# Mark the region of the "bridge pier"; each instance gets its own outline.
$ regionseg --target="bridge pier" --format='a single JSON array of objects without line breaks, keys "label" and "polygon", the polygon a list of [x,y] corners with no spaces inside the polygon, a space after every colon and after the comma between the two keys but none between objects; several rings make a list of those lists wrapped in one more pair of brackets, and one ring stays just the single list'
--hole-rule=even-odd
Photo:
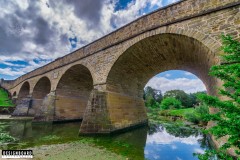
[{"label": "bridge pier", "polygon": [[17,106],[16,107],[13,113],[12,112],[12,116],[28,116],[29,114],[28,115],[29,111],[29,107],[31,106],[32,100],[31,95],[28,95],[27,97],[17,100],[16,101]]},{"label": "bridge pier", "polygon": [[34,108],[35,112],[34,119],[34,121],[48,121],[50,122],[54,120],[55,101],[56,97],[55,91],[50,92],[46,97],[45,95],[45,98],[41,101],[43,102],[39,105],[41,106],[36,106],[36,108]]},{"label": "bridge pier", "polygon": [[90,96],[80,129],[80,134],[100,134],[116,132],[122,130],[137,126],[139,125],[143,125],[147,123],[147,116],[145,108],[143,99],[131,97],[117,93],[106,91],[101,91],[97,89],[93,89]]},{"label": "bridge pier", "polygon": [[25,98],[20,99],[17,101],[17,105],[16,108],[12,114],[12,116],[30,116],[34,117],[34,121],[53,121],[54,119],[54,113],[55,97],[55,91],[51,92],[45,96],[43,100],[35,99],[30,95],[29,95]]}]

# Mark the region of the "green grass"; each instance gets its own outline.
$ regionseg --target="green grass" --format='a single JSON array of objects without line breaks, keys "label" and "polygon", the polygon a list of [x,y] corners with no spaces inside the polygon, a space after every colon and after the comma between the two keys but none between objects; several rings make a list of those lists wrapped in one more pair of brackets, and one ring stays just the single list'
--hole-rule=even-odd
[{"label": "green grass", "polygon": [[188,113],[193,113],[195,109],[193,108],[184,108],[186,109],[182,109],[170,110],[169,113],[171,116],[178,116],[183,117]]},{"label": "green grass", "polygon": [[10,98],[9,100],[8,93],[6,91],[1,88],[0,89],[0,107],[10,107],[14,106],[14,105],[11,100]]},{"label": "green grass", "polygon": [[183,109],[174,109],[162,110],[158,112],[159,115],[164,116],[176,116],[186,118],[186,114],[191,113],[195,114],[194,113],[195,108],[194,110],[194,108],[185,108]]}]

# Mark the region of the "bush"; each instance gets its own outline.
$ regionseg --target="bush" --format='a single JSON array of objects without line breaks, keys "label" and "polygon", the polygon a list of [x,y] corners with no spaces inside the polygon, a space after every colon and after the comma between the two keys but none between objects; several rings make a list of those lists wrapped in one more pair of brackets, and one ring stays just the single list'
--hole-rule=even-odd
[{"label": "bush", "polygon": [[216,78],[220,79],[223,83],[223,87],[219,89],[219,94],[225,97],[223,100],[217,97],[206,95],[199,95],[200,100],[210,106],[218,110],[218,113],[209,114],[205,117],[210,121],[215,121],[215,125],[208,129],[204,132],[211,134],[217,138],[228,137],[227,142],[221,146],[218,150],[207,151],[206,154],[198,156],[202,160],[209,159],[213,152],[218,155],[219,159],[235,159],[228,155],[229,148],[235,148],[235,153],[237,157],[240,157],[240,115],[240,80],[240,42],[234,39],[230,36],[222,36],[223,44],[223,48],[224,54],[220,55],[222,63],[220,65],[212,66],[210,70],[210,74]]},{"label": "bush", "polygon": [[207,123],[207,119],[206,121],[204,117],[209,113],[209,109],[207,105],[205,104],[202,105],[198,106],[194,111],[193,113],[188,113],[186,114],[186,118],[187,120],[196,124],[199,124],[200,122],[205,123]]},{"label": "bush", "polygon": [[164,99],[163,99],[160,105],[160,108],[164,110],[169,109],[173,109],[174,108],[179,109],[181,106],[181,102],[175,98],[171,97],[169,97]]},{"label": "bush", "polygon": [[200,120],[199,116],[194,113],[187,113],[185,117],[186,117],[187,120],[195,124],[197,124],[201,121]]},{"label": "bush", "polygon": [[9,133],[0,133],[0,143],[10,143],[16,141],[16,139],[8,134]]}]

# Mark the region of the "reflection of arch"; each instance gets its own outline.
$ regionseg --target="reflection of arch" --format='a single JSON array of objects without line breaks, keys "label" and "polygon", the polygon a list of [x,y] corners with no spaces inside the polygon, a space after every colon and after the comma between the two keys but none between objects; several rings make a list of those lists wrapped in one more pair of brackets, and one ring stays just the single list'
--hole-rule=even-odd
[{"label": "reflection of arch", "polygon": [[18,99],[26,98],[30,93],[30,86],[29,82],[25,81],[27,82],[24,82],[20,90],[18,95]]},{"label": "reflection of arch", "polygon": [[207,47],[197,40],[183,35],[171,34],[161,34],[159,35],[155,35],[144,39],[138,42],[127,49],[116,61],[112,67],[108,75],[107,80],[107,90],[110,91],[124,94],[129,96],[133,96],[142,97],[142,91],[144,87],[148,80],[158,73],[169,70],[184,70],[193,73],[201,79],[205,85],[209,93],[214,94],[213,84],[214,80],[208,75],[209,69],[212,65],[216,63],[217,58],[213,56],[214,54]]},{"label": "reflection of arch", "polygon": [[57,120],[70,119],[82,119],[87,103],[90,93],[93,88],[93,80],[90,71],[84,66],[80,64],[73,66],[66,71],[62,76],[58,83],[56,90],[56,94],[55,115],[55,119]]},{"label": "reflection of arch", "polygon": [[34,99],[44,99],[45,96],[50,93],[51,87],[51,83],[49,79],[50,78],[44,77],[42,77],[36,84],[33,90],[32,97]]}]

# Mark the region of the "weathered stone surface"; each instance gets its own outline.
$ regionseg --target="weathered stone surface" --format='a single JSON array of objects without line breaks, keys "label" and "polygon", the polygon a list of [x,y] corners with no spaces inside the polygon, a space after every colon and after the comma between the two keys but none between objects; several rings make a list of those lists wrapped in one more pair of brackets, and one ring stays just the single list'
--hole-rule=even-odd
[{"label": "weathered stone surface", "polygon": [[58,121],[59,120],[67,120],[82,119],[83,117],[84,112],[86,108],[90,93],[93,88],[93,82],[91,74],[87,68],[82,65],[74,65],[74,66],[68,69],[64,74],[59,81],[56,89],[56,93],[55,110],[54,120]]},{"label": "weathered stone surface", "polygon": [[24,98],[20,100],[19,100],[17,105],[16,108],[12,114],[12,116],[28,116],[29,114],[28,115],[29,109],[30,104],[31,106],[31,98]]},{"label": "weathered stone surface", "polygon": [[87,107],[85,111],[83,120],[80,128],[80,132],[81,134],[104,133],[110,133],[112,129],[112,125],[110,120],[108,108],[107,103],[107,95],[105,92],[101,92],[95,89],[91,92]]},{"label": "weathered stone surface", "polygon": [[143,100],[138,98],[136,99],[126,96],[115,93],[109,92],[102,92],[94,89],[91,94],[86,111],[85,112],[82,124],[80,130],[80,134],[101,133],[109,133],[137,125],[145,124],[147,121],[147,117],[145,108]]},{"label": "weathered stone surface", "polygon": [[53,121],[54,119],[54,115],[55,99],[56,99],[55,92],[52,92],[50,93],[44,98],[42,103],[37,107],[39,108],[36,112],[34,116],[34,120],[37,121]]}]

